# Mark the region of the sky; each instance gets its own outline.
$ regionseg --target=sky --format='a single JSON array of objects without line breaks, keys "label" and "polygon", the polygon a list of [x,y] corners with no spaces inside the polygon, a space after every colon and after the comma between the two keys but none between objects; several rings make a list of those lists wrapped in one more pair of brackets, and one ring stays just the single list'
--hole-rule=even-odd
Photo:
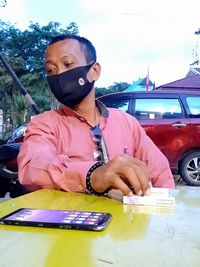
[{"label": "sky", "polygon": [[79,34],[89,39],[96,46],[98,61],[101,65],[102,69],[101,77],[95,85],[99,87],[112,85],[115,82],[125,82],[130,83],[146,76],[149,69],[149,78],[157,86],[183,78],[184,78],[190,67],[190,64],[194,62],[193,52],[197,44],[198,36],[194,34],[200,27],[200,0],[169,0],[167,1],[157,0],[67,0],[7,0],[7,6],[0,8],[0,19],[6,22],[10,22],[22,30],[28,28],[30,22],[39,23],[41,26],[46,25],[51,21],[60,22],[63,28],[71,22],[77,22],[79,29]]}]

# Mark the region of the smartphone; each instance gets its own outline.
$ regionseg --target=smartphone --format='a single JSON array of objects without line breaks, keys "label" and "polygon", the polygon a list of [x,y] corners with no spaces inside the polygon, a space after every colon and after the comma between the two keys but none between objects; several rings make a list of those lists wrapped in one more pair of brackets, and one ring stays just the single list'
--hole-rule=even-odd
[{"label": "smartphone", "polygon": [[99,212],[93,212],[70,210],[59,210],[45,209],[41,209],[21,208],[1,218],[0,219],[0,224],[23,226],[41,227],[45,227],[65,229],[91,230],[92,231],[100,231],[104,230],[111,220],[113,216],[109,213]]}]

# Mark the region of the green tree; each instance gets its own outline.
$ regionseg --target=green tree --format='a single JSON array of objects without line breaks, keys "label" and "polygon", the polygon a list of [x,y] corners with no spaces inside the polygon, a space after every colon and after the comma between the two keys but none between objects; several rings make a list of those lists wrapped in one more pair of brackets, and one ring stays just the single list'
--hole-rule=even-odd
[{"label": "green tree", "polygon": [[[61,27],[60,23],[56,22],[51,22],[45,26],[41,26],[37,23],[30,23],[28,29],[21,31],[9,23],[6,23],[0,20],[0,50],[27,90],[37,104],[41,112],[54,107],[58,104],[50,93],[46,82],[43,65],[44,59],[44,52],[49,41],[55,36],[61,34],[73,34],[78,35],[78,28],[77,24],[73,22],[64,28]],[[24,122],[29,120],[31,113],[23,99],[18,92],[16,86],[1,64],[0,65],[0,108],[4,110],[5,122],[9,117],[13,128]]]},{"label": "green tree", "polygon": [[95,89],[95,93],[96,97],[97,97],[107,94],[121,92],[125,90],[125,89],[129,87],[130,84],[125,82],[115,82],[115,83],[107,88],[105,87],[96,87]]}]

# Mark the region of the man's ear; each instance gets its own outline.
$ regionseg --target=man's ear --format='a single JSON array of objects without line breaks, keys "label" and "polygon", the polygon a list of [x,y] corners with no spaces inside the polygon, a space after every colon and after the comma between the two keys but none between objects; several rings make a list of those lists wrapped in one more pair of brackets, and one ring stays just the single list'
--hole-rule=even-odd
[{"label": "man's ear", "polygon": [[90,82],[95,81],[97,81],[99,79],[101,71],[101,67],[99,63],[97,62],[93,64],[88,74],[88,79]]}]

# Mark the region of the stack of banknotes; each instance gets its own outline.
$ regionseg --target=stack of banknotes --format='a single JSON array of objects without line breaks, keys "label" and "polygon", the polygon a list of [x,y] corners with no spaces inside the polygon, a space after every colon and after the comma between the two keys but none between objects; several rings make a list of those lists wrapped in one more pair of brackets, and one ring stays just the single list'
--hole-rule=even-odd
[{"label": "stack of banknotes", "polygon": [[151,194],[147,196],[139,196],[135,195],[131,196],[123,196],[123,204],[138,205],[146,205],[165,206],[174,206],[175,204],[175,198],[170,194],[170,190],[166,188],[153,188],[152,186],[151,190]]}]

